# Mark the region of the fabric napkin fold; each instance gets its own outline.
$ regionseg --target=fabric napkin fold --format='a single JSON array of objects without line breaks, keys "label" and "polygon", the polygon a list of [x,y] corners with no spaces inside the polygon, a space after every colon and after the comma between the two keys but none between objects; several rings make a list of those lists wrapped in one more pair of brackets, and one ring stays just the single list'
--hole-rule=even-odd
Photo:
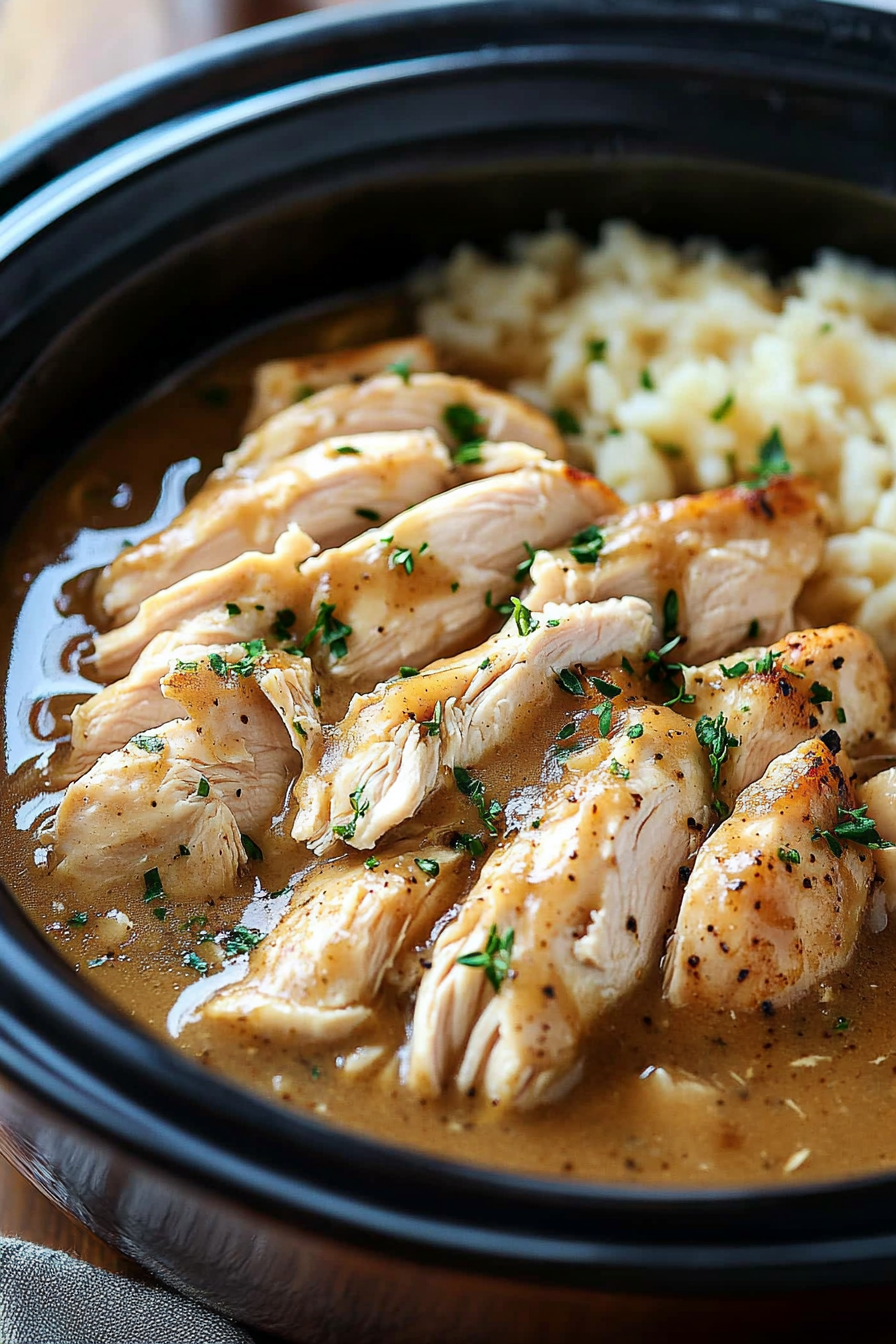
[{"label": "fabric napkin fold", "polygon": [[253,1344],[250,1334],[200,1305],[164,1287],[139,1283],[81,1262],[68,1255],[13,1238],[0,1238],[0,1344]]}]

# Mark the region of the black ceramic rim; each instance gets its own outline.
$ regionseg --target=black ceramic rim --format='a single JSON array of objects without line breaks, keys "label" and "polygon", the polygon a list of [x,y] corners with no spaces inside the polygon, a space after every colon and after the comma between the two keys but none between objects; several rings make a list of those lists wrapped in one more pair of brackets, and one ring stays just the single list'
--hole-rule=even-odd
[{"label": "black ceramic rim", "polygon": [[[0,1066],[46,1108],[159,1168],[263,1212],[408,1258],[451,1262],[473,1269],[589,1284],[597,1272],[648,1273],[651,1281],[687,1290],[707,1273],[733,1281],[759,1272],[764,1283],[787,1283],[823,1263],[834,1277],[860,1265],[871,1277],[896,1259],[896,1174],[793,1188],[693,1191],[571,1184],[462,1166],[391,1147],[299,1117],[210,1076],[128,1023],[72,972],[32,928],[4,889],[6,907],[0,929]],[[85,126],[110,140],[103,109],[146,114],[159,94],[219,64],[236,69],[243,53],[339,48],[355,54],[376,32],[383,41],[414,32],[416,57],[421,23],[481,23],[505,31],[511,10],[516,41],[522,20],[585,23],[600,15],[623,21],[676,14],[682,23],[713,17],[743,24],[745,12],[785,24],[795,40],[819,24],[819,8],[802,4],[656,3],[515,4],[466,2],[437,9],[415,4],[409,11],[301,18],[227,40],[137,79],[46,125],[0,160],[0,181],[34,181],[47,154],[85,145]],[[69,207],[71,180],[47,186],[5,226],[13,248],[36,229],[59,208]],[[841,79],[887,78],[885,70],[860,70],[845,64]],[[164,154],[168,131],[160,127],[155,150]],[[807,54],[794,50],[805,77]],[[891,50],[896,29],[890,24],[885,31]],[[141,150],[152,153],[152,134]],[[403,59],[393,40],[392,58]]]}]

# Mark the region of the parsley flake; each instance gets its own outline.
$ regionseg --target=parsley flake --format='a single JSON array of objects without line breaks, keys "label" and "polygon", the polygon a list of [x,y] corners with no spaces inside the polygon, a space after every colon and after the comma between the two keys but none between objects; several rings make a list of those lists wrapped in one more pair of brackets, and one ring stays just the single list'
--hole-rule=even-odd
[{"label": "parsley flake", "polygon": [[605,540],[602,530],[594,524],[578,532],[572,537],[568,548],[572,556],[578,563],[596,565]]},{"label": "parsley flake", "polygon": [[372,871],[376,869],[380,866],[380,861],[375,856],[371,855],[364,862],[365,869]]},{"label": "parsley flake", "polygon": [[557,740],[564,740],[574,735],[577,730],[577,726],[573,721],[565,725],[557,732]]},{"label": "parsley flake", "polygon": [[631,725],[626,731],[626,735],[631,739],[638,739],[643,735],[644,731],[643,725],[639,723]]},{"label": "parsley flake", "polygon": [[381,521],[381,514],[374,509],[365,507],[359,507],[354,510],[356,516],[375,523]]},{"label": "parsley flake", "polygon": [[389,569],[402,568],[409,575],[414,571],[414,558],[410,548],[399,548],[391,553],[389,560]]},{"label": "parsley flake", "polygon": [[590,679],[593,686],[601,693],[612,699],[621,694],[621,688],[613,683],[604,680],[598,677],[591,677]]},{"label": "parsley flake", "polygon": [[533,617],[532,612],[515,596],[510,598],[515,623],[520,637],[526,637],[539,628],[539,621]]},{"label": "parsley flake", "polygon": [[88,916],[87,912],[75,912],[67,921],[67,926],[75,928],[82,927],[87,924]]},{"label": "parsley flake", "polygon": [[252,838],[245,834],[241,834],[240,838],[248,858],[251,861],[262,862],[264,857],[262,850]]},{"label": "parsley flake", "polygon": [[562,435],[572,436],[582,434],[581,425],[578,419],[568,408],[559,407],[551,410],[551,416]]},{"label": "parsley flake", "polygon": [[205,798],[209,795],[210,785],[206,777],[201,776],[198,782],[196,790],[196,795],[201,798]]},{"label": "parsley flake", "polygon": [[664,641],[672,638],[677,632],[680,605],[677,590],[671,589],[666,592],[663,604],[663,633]]},{"label": "parsley flake", "polygon": [[385,372],[397,375],[406,385],[409,384],[412,370],[412,365],[410,359],[405,359],[396,361],[387,365]]},{"label": "parsley flake", "polygon": [[588,362],[600,362],[605,360],[608,348],[608,339],[590,339],[586,341],[586,351]]},{"label": "parsley flake", "polygon": [[156,734],[144,733],[140,733],[131,739],[132,744],[145,752],[155,754],[162,752],[166,745],[165,740]]},{"label": "parsley flake", "polygon": [[810,702],[814,705],[820,705],[833,700],[833,693],[828,687],[816,681],[810,686]]},{"label": "parsley flake", "polygon": [[726,716],[721,712],[715,720],[704,714],[696,721],[695,732],[699,743],[707,752],[712,774],[713,789],[718,789],[721,769],[726,760],[731,749],[740,745],[739,739],[728,732]]},{"label": "parsley flake", "polygon": [[710,417],[713,421],[720,422],[728,415],[733,408],[735,403],[735,395],[733,391],[727,394],[710,413]]},{"label": "parsley flake", "polygon": [[480,857],[485,851],[486,846],[478,836],[468,833],[459,833],[450,841],[453,849],[466,851],[474,858]]},{"label": "parsley flake", "polygon": [[369,811],[370,803],[367,801],[361,802],[365,786],[363,783],[351,793],[349,799],[353,814],[349,822],[333,826],[333,833],[345,840],[350,840],[354,837],[358,821]]},{"label": "parsley flake", "polygon": [[145,890],[143,900],[148,903],[159,900],[165,896],[159,870],[157,867],[143,873]]},{"label": "parsley flake", "polygon": [[317,636],[335,661],[339,661],[347,655],[347,637],[352,634],[352,627],[338,620],[335,614],[335,604],[320,602],[316,621],[298,646],[298,652],[304,656],[313,641]]},{"label": "parsley flake", "polygon": [[432,720],[423,722],[419,726],[427,730],[427,735],[431,737],[439,735],[442,721],[442,703],[437,701],[435,705]]},{"label": "parsley flake", "polygon": [[747,661],[742,660],[728,668],[721,661],[719,666],[722,676],[727,679],[734,679],[742,676],[750,670]]},{"label": "parsley flake", "polygon": [[232,618],[241,614],[241,609],[238,604],[231,602],[226,602],[225,607],[228,616]]},{"label": "parsley flake", "polygon": [[527,557],[520,564],[515,572],[514,581],[521,584],[529,574],[536,553],[526,540],[522,544]]},{"label": "parsley flake", "polygon": [[499,935],[497,925],[493,924],[489,930],[484,950],[459,956],[456,960],[457,964],[473,968],[483,968],[486,977],[497,994],[509,974],[514,940],[514,930],[510,927],[503,935]]},{"label": "parsley flake", "polygon": [[581,681],[569,668],[562,670],[556,674],[556,680],[560,687],[570,694],[578,696],[584,696],[585,692]]},{"label": "parsley flake", "polygon": [[611,774],[624,780],[626,780],[630,777],[630,773],[629,769],[621,764],[615,758],[611,758],[608,768]]},{"label": "parsley flake", "polygon": [[440,871],[440,866],[438,862],[432,859],[415,857],[415,863],[426,875],[436,877]]},{"label": "parsley flake", "polygon": [[402,665],[399,670],[400,676],[403,679],[418,675],[418,669],[407,665]]},{"label": "parsley flake", "polygon": [[801,857],[799,851],[790,848],[780,847],[777,852],[780,860],[786,863],[797,865],[801,864]]},{"label": "parsley flake", "polygon": [[650,391],[655,391],[655,383],[649,367],[645,366],[642,370],[639,377],[640,386],[645,390]]},{"label": "parsley flake", "polygon": [[483,782],[470,774],[464,767],[454,766],[453,773],[456,785],[462,794],[469,799],[478,812],[482,821],[490,835],[497,836],[497,829],[494,819],[503,811],[497,800],[486,801]]},{"label": "parsley flake", "polygon": [[873,850],[893,848],[892,843],[882,839],[877,830],[875,821],[867,815],[867,804],[852,810],[838,807],[838,822],[832,830],[815,829],[812,834],[812,839],[824,838],[831,852],[838,858],[842,855],[843,849],[841,842],[852,842]]},{"label": "parsley flake", "polygon": [[784,445],[777,425],[771,431],[767,438],[758,448],[758,461],[749,480],[749,484],[754,488],[759,489],[765,488],[775,477],[789,474],[792,469],[787,457]]}]

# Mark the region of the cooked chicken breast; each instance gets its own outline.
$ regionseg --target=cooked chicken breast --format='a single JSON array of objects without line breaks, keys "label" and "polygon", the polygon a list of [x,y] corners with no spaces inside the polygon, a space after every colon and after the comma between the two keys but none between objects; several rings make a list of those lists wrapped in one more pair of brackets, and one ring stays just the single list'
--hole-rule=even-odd
[{"label": "cooked chicken breast", "polygon": [[871,637],[850,625],[835,625],[825,629],[797,631],[768,648],[747,649],[728,658],[684,671],[684,691],[694,696],[694,703],[681,703],[680,712],[692,718],[725,716],[727,730],[740,744],[730,749],[720,768],[718,795],[729,806],[743,789],[760,778],[772,761],[798,744],[833,727],[848,751],[887,730],[891,713],[891,684],[884,660]]},{"label": "cooked chicken breast", "polygon": [[867,808],[867,814],[875,821],[878,834],[894,848],[873,851],[875,867],[882,886],[885,909],[889,915],[896,915],[896,768],[890,768],[873,777],[857,788],[859,803]]},{"label": "cooked chicken breast", "polygon": [[255,429],[273,415],[319,391],[340,383],[355,383],[387,370],[394,365],[413,373],[434,372],[438,366],[435,349],[429,338],[416,336],[384,341],[365,346],[291,359],[281,359],[262,363],[255,371],[252,400],[245,427],[247,433]]},{"label": "cooked chicken breast", "polygon": [[[549,458],[564,459],[566,444],[550,417],[510,394],[499,392],[475,380],[438,373],[413,373],[406,379],[396,374],[381,374],[358,384],[348,383],[330,387],[274,415],[244,440],[240,447],[227,455],[220,471],[213,474],[203,489],[217,488],[225,476],[238,472],[255,475],[263,466],[327,438],[338,438],[376,431],[435,430],[454,446],[461,437],[452,430],[452,423],[465,430],[463,440],[519,441],[543,450]],[[451,415],[451,408],[462,408],[462,416]]]},{"label": "cooked chicken breast", "polygon": [[763,641],[775,640],[792,628],[794,603],[803,584],[820,559],[823,540],[823,524],[817,486],[806,478],[776,478],[764,490],[736,486],[633,507],[602,529],[604,543],[577,548],[582,562],[569,550],[535,556],[525,600],[533,609],[549,602],[596,601],[625,594],[642,597],[655,608],[659,641],[665,636],[664,604],[670,591],[677,595],[676,629],[686,637],[682,654],[693,663],[720,656],[743,644],[749,628]]},{"label": "cooked chicken breast", "polygon": [[522,710],[536,706],[550,694],[556,671],[574,664],[593,665],[624,654],[637,659],[647,650],[653,632],[649,605],[635,598],[569,607],[550,605],[542,612],[524,616],[521,630],[515,625],[459,657],[434,663],[420,673],[380,686],[366,696],[355,696],[346,718],[336,727],[326,766],[298,790],[300,808],[292,833],[320,855],[337,843],[333,827],[341,827],[348,844],[360,849],[371,848],[390,829],[414,815],[450,767],[475,765],[489,748],[502,744],[512,749],[512,729]]},{"label": "cooked chicken breast", "polygon": [[320,727],[313,704],[313,673],[308,660],[277,652],[250,659],[240,645],[216,649],[199,660],[187,656],[195,651],[185,649],[161,684],[164,697],[181,705],[189,715],[133,737],[124,748],[101,757],[85,776],[67,790],[56,816],[54,849],[64,881],[87,889],[101,871],[103,883],[126,882],[149,869],[158,868],[165,896],[173,900],[194,900],[198,892],[226,892],[247,859],[241,835],[264,835],[283,806],[290,784],[302,766],[302,751],[309,746],[307,765],[313,765],[320,751]]},{"label": "cooked chicken breast", "polygon": [[405,853],[382,854],[375,869],[368,869],[359,859],[332,866],[296,887],[287,914],[250,957],[247,978],[215,995],[204,1007],[205,1017],[243,1021],[265,1036],[318,1043],[340,1040],[370,1019],[376,996],[404,947],[426,942],[436,921],[459,895],[468,873],[468,859],[457,851],[431,843]]},{"label": "cooked chicken breast", "polygon": [[[848,777],[850,765],[816,737],[773,761],[763,776],[739,796],[733,814],[719,826],[700,851],[687,884],[666,967],[666,993],[672,1004],[749,1011],[789,1004],[848,962],[854,949],[874,874],[872,855],[866,848],[832,834],[857,801]],[[829,832],[833,847],[815,832]]]},{"label": "cooked chicken breast", "polygon": [[331,438],[273,464],[251,481],[235,476],[212,497],[197,496],[168,527],[121,552],[102,572],[95,587],[95,598],[105,617],[115,625],[132,618],[143,600],[189,575],[223,566],[246,551],[271,551],[280,535],[293,523],[307,531],[321,547],[335,547],[369,527],[371,521],[388,520],[404,509],[458,482],[448,451],[433,431],[357,435],[350,444]]},{"label": "cooked chicken breast", "polygon": [[[581,1073],[584,1035],[606,1007],[631,990],[658,958],[664,937],[675,916],[682,883],[681,873],[701,838],[712,790],[706,761],[690,726],[671,710],[640,704],[613,713],[610,733],[589,752],[570,757],[563,781],[546,795],[538,827],[521,831],[488,861],[456,917],[438,936],[418,993],[406,1072],[408,1084],[421,1095],[435,1096],[454,1074],[459,1089],[525,1109],[556,1099],[572,1086]],[[497,975],[490,978],[482,966],[461,965],[457,959],[487,951],[491,942]],[[495,942],[504,941],[504,967]],[[512,931],[512,949],[507,957],[508,932]]]}]

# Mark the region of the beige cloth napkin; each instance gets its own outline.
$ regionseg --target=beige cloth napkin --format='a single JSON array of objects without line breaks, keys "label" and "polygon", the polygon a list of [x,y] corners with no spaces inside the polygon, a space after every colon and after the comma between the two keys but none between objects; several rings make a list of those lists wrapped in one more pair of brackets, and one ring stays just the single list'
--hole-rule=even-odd
[{"label": "beige cloth napkin", "polygon": [[141,1284],[84,1263],[65,1254],[12,1238],[0,1238],[0,1344],[252,1344],[251,1335],[205,1308],[163,1287]]}]

